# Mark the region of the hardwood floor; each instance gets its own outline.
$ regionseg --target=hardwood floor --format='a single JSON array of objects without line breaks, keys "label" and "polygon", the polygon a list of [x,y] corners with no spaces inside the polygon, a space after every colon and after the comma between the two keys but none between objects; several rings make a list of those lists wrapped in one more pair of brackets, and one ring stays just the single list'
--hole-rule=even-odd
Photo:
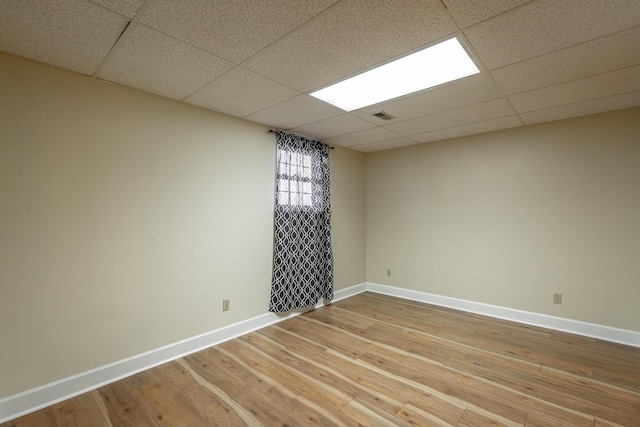
[{"label": "hardwood floor", "polygon": [[206,426],[445,426],[586,426],[593,427],[640,426],[640,349],[366,292],[144,372],[7,423],[1,426]]}]

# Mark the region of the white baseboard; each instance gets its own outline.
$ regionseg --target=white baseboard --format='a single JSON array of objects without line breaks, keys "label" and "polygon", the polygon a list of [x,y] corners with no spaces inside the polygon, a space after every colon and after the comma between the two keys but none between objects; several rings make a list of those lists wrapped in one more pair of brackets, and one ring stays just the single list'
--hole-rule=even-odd
[{"label": "white baseboard", "polygon": [[585,336],[636,347],[640,347],[640,332],[622,329],[564,318],[524,311],[460,299],[373,283],[367,283],[366,287],[368,291],[441,306],[512,321]]},{"label": "white baseboard", "polygon": [[[268,313],[163,347],[44,385],[0,400],[0,423],[8,421],[148,369],[223,342],[303,313],[308,310],[302,310],[284,315]],[[640,347],[640,332],[632,331],[502,307],[373,283],[365,283],[334,292],[333,302],[367,291],[461,310],[513,321],[582,335],[633,346]],[[314,308],[322,307],[325,302],[320,302]]]},{"label": "white baseboard", "polygon": [[[253,318],[220,328],[213,331],[100,367],[13,395],[0,400],[0,424],[54,404],[129,376],[245,334],[300,314],[309,310],[299,310],[285,315],[266,313]],[[335,291],[333,302],[366,291],[366,284],[361,284],[349,288]],[[314,308],[322,307],[325,303],[320,301]]]}]

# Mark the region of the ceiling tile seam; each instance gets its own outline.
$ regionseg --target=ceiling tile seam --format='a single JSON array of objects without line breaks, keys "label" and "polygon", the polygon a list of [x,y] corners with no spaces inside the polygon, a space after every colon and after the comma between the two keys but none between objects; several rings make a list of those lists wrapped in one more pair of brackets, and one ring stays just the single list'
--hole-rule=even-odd
[{"label": "ceiling tile seam", "polygon": [[132,25],[132,21],[128,21],[123,30],[114,43],[95,70],[89,75],[92,77],[97,77],[97,76],[109,61],[113,52],[117,49],[122,39],[126,37],[126,36],[131,30]]},{"label": "ceiling tile seam", "polygon": [[[374,126],[368,129],[372,129],[375,127],[381,127],[381,125],[365,120],[345,110],[344,113],[339,115],[323,119],[313,122],[308,123],[301,126],[307,126],[316,124],[339,117],[344,116],[342,115],[347,115],[355,119],[361,120]],[[363,130],[356,130],[356,131],[345,133],[340,134],[333,137],[349,135],[355,133],[361,132]]]},{"label": "ceiling tile seam", "polygon": [[141,23],[138,23],[138,25],[148,28],[161,34],[172,39],[189,46],[200,51],[217,58],[218,59],[229,63],[235,66],[240,64],[233,61],[195,45],[187,41],[181,39],[165,32],[159,29],[149,25]]},{"label": "ceiling tile seam", "polygon": [[518,119],[521,125],[525,125],[525,123],[523,119],[520,115],[520,114],[512,103],[508,96],[504,93],[504,91],[500,85],[496,82],[493,76],[489,71],[488,73],[490,78],[493,82],[499,91],[502,95],[502,97],[507,103],[511,109],[513,113]]},{"label": "ceiling tile seam", "polygon": [[[218,76],[207,82],[190,93],[179,101],[183,102],[188,98],[212,83],[228,74],[237,69],[241,69],[252,73],[258,75],[275,83],[288,88],[295,91],[297,95],[294,95],[280,102],[284,102],[296,96],[302,95],[303,93],[282,83],[248,69],[240,65],[234,64],[234,66],[222,74]],[[262,110],[262,109],[238,117],[243,118],[249,115],[254,114]],[[269,108],[269,106],[262,108]],[[272,104],[272,106],[277,104]],[[206,51],[204,52],[211,53]]]},{"label": "ceiling tile seam", "polygon": [[188,41],[180,38],[174,35],[167,33],[164,31],[151,25],[140,23],[137,22],[142,18],[142,16],[146,11],[149,6],[154,0],[145,0],[145,2],[141,8],[138,11],[132,21],[132,23],[138,23],[138,25],[144,26],[173,39],[213,56],[217,58],[230,63],[236,66],[240,65],[244,61],[236,62],[230,59],[224,57],[214,52],[212,52],[199,46],[195,45]]},{"label": "ceiling tile seam", "polygon": [[[495,79],[491,72],[481,59],[480,55],[478,55],[470,41],[467,39],[466,34],[463,33],[463,44],[466,43],[469,50],[472,55],[472,58],[477,62],[479,67],[481,67],[481,73],[486,73],[495,86],[498,90],[502,97],[509,105],[514,114],[518,119],[523,126],[525,123],[521,117],[506,95],[502,88]],[[497,97],[493,99],[497,99],[501,97]]]},{"label": "ceiling tile seam", "polygon": [[154,0],[145,0],[144,4],[138,11],[132,21],[147,28],[149,28],[162,34],[173,39],[190,46],[201,51],[214,56],[219,59],[221,59],[234,65],[238,65],[245,61],[236,62],[230,59],[224,57],[214,52],[209,51],[199,46],[197,46],[188,41],[167,33],[164,31],[151,25],[140,23],[138,22]]},{"label": "ceiling tile seam", "polygon": [[[303,27],[317,19],[324,14],[328,13],[330,9],[334,8],[344,0],[339,0],[305,21],[296,27],[274,40],[270,43],[243,60],[236,64],[241,66],[245,63],[249,61],[254,57],[259,54],[273,45],[290,36],[301,29]],[[299,92],[299,89],[291,88],[293,89]],[[255,73],[261,75],[263,74]],[[251,70],[249,71],[256,72]]]},{"label": "ceiling tile seam", "polygon": [[557,108],[564,107],[573,106],[589,102],[603,100],[616,97],[623,95],[636,93],[640,94],[640,89],[638,90],[633,90],[619,93],[580,101],[572,102],[564,104],[556,105],[540,109],[522,112],[521,114],[527,114],[540,112],[548,110],[552,110]]},{"label": "ceiling tile seam", "polygon": [[[308,122],[300,124],[296,124],[292,126],[287,128],[282,128],[287,131],[292,131],[295,129],[309,126],[322,121],[338,117],[341,115],[339,114],[335,114],[337,115],[330,116],[324,119],[311,122]],[[323,138],[326,139],[330,139],[328,138]],[[289,98],[289,100],[291,99],[293,98]],[[256,113],[251,113],[254,114]],[[329,137],[332,138],[334,137]]]},{"label": "ceiling tile seam", "polygon": [[437,3],[439,3],[441,8],[448,17],[449,15],[450,20],[458,29],[458,31],[461,31],[462,29],[451,13],[450,14],[449,10],[442,0],[438,0]]},{"label": "ceiling tile seam", "polygon": [[499,96],[496,96],[492,98],[483,100],[479,102],[475,102],[475,103],[458,106],[428,114],[414,117],[408,119],[396,121],[392,123],[381,124],[378,126],[385,128],[389,126],[414,120],[427,118],[435,115],[449,112],[457,110],[464,108],[470,107],[484,103],[497,100],[506,97],[503,95]]},{"label": "ceiling tile seam", "polygon": [[[353,145],[346,148],[356,149],[358,147],[364,147],[370,145],[376,144],[380,144],[398,139],[399,138],[390,138],[383,140],[370,142],[366,142],[362,144]],[[413,144],[405,145],[406,146],[417,145],[421,144],[420,143],[416,141],[405,136],[401,136],[401,138],[410,140],[414,143]],[[399,148],[401,147],[396,147]]]},{"label": "ceiling tile seam", "polygon": [[[302,92],[290,86],[276,80],[272,78],[242,66],[242,62],[237,64],[227,60],[208,51],[201,49],[196,46],[190,45],[202,51],[213,55],[217,57],[233,64],[233,67],[219,76],[214,78],[192,92],[179,101],[183,101],[197,92],[203,89],[208,85],[221,78],[234,70],[239,69],[252,73],[277,84],[292,90],[296,92],[296,95],[290,97],[280,102],[284,102],[296,96],[300,95],[307,94],[306,92]],[[254,114],[262,110],[262,109],[238,117],[243,118],[249,115]],[[269,106],[262,108],[269,108]],[[177,40],[181,41],[183,40],[177,39]],[[278,104],[272,104],[272,106]]]},{"label": "ceiling tile seam", "polygon": [[[183,102],[188,97],[229,72],[238,66],[238,65],[228,60],[217,55],[192,44],[170,35],[153,27],[140,23],[136,23],[136,25],[150,29],[179,42],[189,46],[199,51],[231,64],[233,65],[230,69],[221,75],[209,81],[186,96],[177,101]],[[107,65],[112,52],[118,47],[120,40],[124,39],[126,35],[130,32],[135,22],[131,21],[121,35],[98,68],[92,76],[99,78],[97,75],[101,71],[103,67]],[[109,81],[106,78],[102,80]]]},{"label": "ceiling tile seam", "polygon": [[209,51],[193,44],[187,41],[181,39],[165,32],[159,29],[149,25],[141,23],[138,23],[138,25],[143,26],[159,33],[167,37],[169,37],[177,41],[207,54],[215,57],[226,62],[233,64],[235,67],[239,63],[234,62],[215,53]]},{"label": "ceiling tile seam", "polygon": [[479,120],[461,124],[457,124],[457,125],[434,129],[424,132],[413,133],[409,135],[402,136],[414,140],[413,137],[424,134],[458,128],[459,127],[476,124],[495,120],[513,116],[517,116],[521,120],[518,114],[506,114],[502,115],[488,119]]},{"label": "ceiling tile seam", "polygon": [[[355,119],[357,119],[371,124],[375,127],[379,127],[383,125],[382,123],[377,123],[371,122],[360,117],[352,113],[355,111],[359,111],[357,110],[353,110],[351,111],[346,112],[347,115]],[[350,132],[349,134],[359,132],[357,131],[353,131],[355,132]],[[348,134],[343,134],[343,135],[347,135]]]},{"label": "ceiling tile seam", "polygon": [[[381,125],[377,127],[380,127],[396,135],[400,138],[408,138],[412,140],[412,141],[416,141],[406,136],[408,135],[403,135],[397,132],[390,129],[385,128],[383,125]],[[390,138],[385,141],[387,141],[392,139],[396,139],[394,138]],[[375,141],[378,142],[380,141]]]},{"label": "ceiling tile seam", "polygon": [[440,0],[439,2],[442,6],[447,14],[458,29],[458,31],[461,31],[462,29],[459,24],[450,12],[448,7],[445,5],[443,0]]},{"label": "ceiling tile seam", "polygon": [[295,127],[297,128],[309,126],[317,124],[340,117],[344,116],[348,116],[354,119],[359,120],[372,125],[372,127],[360,130],[344,133],[340,133],[340,134],[325,138],[325,139],[329,139],[348,135],[364,131],[378,127],[381,127],[381,125],[365,120],[355,115],[350,112],[345,111],[345,113],[312,122],[302,125]]},{"label": "ceiling tile seam", "polygon": [[[96,0],[86,0],[98,7],[105,10],[106,11],[114,13],[124,18],[129,21],[132,21],[133,19],[121,13],[95,1]],[[148,1],[150,0],[145,0]],[[141,8],[143,7],[142,5]]]},{"label": "ceiling tile seam", "polygon": [[567,46],[560,48],[555,48],[547,52],[525,58],[524,59],[502,65],[498,67],[492,68],[487,68],[488,71],[492,72],[531,60],[546,56],[557,52],[561,52],[568,49],[574,48],[581,45],[599,40],[600,39],[635,29],[639,28],[640,24],[635,26],[629,27],[621,30],[609,33],[596,37],[584,40],[580,42]]},{"label": "ceiling tile seam", "polygon": [[[289,98],[280,101],[268,106],[259,109],[253,112],[246,115],[239,117],[244,119],[251,115],[257,114],[268,109],[273,108],[279,105],[289,101],[298,96],[307,96],[306,94],[302,93],[299,94],[301,95],[295,95]],[[312,123],[305,123],[305,124],[297,126],[295,127],[305,126]]]},{"label": "ceiling tile seam", "polygon": [[496,15],[492,16],[488,18],[475,23],[469,26],[462,28],[463,31],[467,31],[475,28],[476,27],[484,25],[491,21],[499,18],[505,15],[516,11],[522,8],[528,7],[535,3],[539,2],[541,0],[530,0],[522,4],[512,8],[504,11]]},{"label": "ceiling tile seam", "polygon": [[[398,137],[407,137],[396,132],[385,128],[383,124],[378,124],[371,122],[365,120],[349,112],[345,112],[350,116],[360,120],[362,120],[373,125],[373,127],[361,130],[350,132],[344,133],[327,138],[328,139],[347,136],[370,130],[372,129],[381,128],[396,135]],[[304,125],[302,126],[307,126],[312,124],[319,123],[323,121],[328,119],[321,120]],[[339,117],[338,115],[333,117]],[[394,139],[393,137],[388,139]],[[373,142],[379,142],[378,140]],[[362,145],[364,144],[359,144]]]},{"label": "ceiling tile seam", "polygon": [[[611,74],[625,70],[631,69],[640,66],[640,63],[635,64],[620,68],[617,68],[613,70],[592,74],[579,78],[573,79],[559,83],[549,85],[516,93],[508,95],[505,95],[507,98],[530,93],[558,86],[560,86],[592,78],[606,75]],[[627,93],[626,91],[621,93]]]},{"label": "ceiling tile seam", "polygon": [[[308,94],[304,92],[301,92],[296,89],[290,87],[272,79],[269,79],[281,85],[291,89],[297,92],[298,94],[268,106],[262,108],[246,115],[239,117],[242,118],[246,118],[251,115],[256,114],[268,109],[272,108],[289,101],[299,96],[303,96],[308,97],[319,102],[324,102],[312,97]],[[336,114],[336,115],[325,118],[315,121],[297,125],[294,127],[299,127],[306,126],[317,123],[330,118],[337,116],[341,114]],[[347,111],[342,110],[327,103],[325,104],[333,108],[340,110],[344,113]],[[245,68],[247,70],[263,77],[263,75],[247,69]],[[292,127],[288,129],[293,129]]]},{"label": "ceiling tile seam", "polygon": [[210,84],[226,75],[237,68],[239,66],[235,65],[222,74],[214,78],[209,81],[206,81],[202,86],[198,87],[194,90],[179,100],[181,102],[185,102],[185,100],[199,91],[203,89]]},{"label": "ceiling tile seam", "polygon": [[361,143],[362,144],[351,145],[345,148],[356,149],[358,148],[356,147],[363,147],[375,144],[378,144],[390,141],[397,138],[392,138],[388,139],[377,141]]},{"label": "ceiling tile seam", "polygon": [[[607,37],[611,37],[622,33],[640,28],[640,25],[636,25],[635,27],[630,27],[623,30],[618,31],[611,33],[605,34],[601,36],[564,47],[560,49],[553,50],[549,52],[534,56],[518,61],[498,67],[490,69],[486,68],[488,72],[491,73],[502,70],[504,68],[509,68],[509,67],[549,55],[567,50],[572,49],[578,46],[596,41]],[[557,84],[566,83],[572,80],[568,80]],[[519,93],[525,93],[523,92],[517,92],[510,95],[516,95]],[[640,62],[637,64],[633,64],[636,65],[640,64]],[[553,84],[548,86],[554,86]]]},{"label": "ceiling tile seam", "polygon": [[[135,24],[137,25],[142,16],[153,0],[145,0],[142,6],[137,11],[135,16],[131,19],[125,27],[122,32],[109,51],[105,56],[101,62],[91,75],[92,77],[96,77],[109,62],[113,54],[113,52],[117,50],[121,44],[122,40],[124,40],[132,30]],[[118,12],[110,11],[120,16],[124,16],[117,13]],[[130,18],[124,17],[128,20]]]}]

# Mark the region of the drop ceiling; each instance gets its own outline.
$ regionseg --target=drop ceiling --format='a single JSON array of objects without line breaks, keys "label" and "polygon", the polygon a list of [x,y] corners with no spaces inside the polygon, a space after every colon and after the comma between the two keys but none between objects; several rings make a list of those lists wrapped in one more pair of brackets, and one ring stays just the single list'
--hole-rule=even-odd
[{"label": "drop ceiling", "polygon": [[[183,0],[1,0],[0,5],[0,50],[16,55],[280,129],[285,129],[332,144],[369,152],[632,107],[640,105],[640,0]],[[348,113],[309,96],[310,92],[453,36],[459,36],[480,67],[481,74]],[[395,118],[384,121],[372,114],[383,111]]]}]

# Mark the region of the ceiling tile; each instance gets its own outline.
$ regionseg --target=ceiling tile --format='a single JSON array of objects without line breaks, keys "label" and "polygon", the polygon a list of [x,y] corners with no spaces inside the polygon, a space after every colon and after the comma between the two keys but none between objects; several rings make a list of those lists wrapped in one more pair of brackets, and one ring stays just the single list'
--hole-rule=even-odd
[{"label": "ceiling tile", "polygon": [[490,132],[515,127],[522,126],[522,122],[516,115],[510,116],[454,127],[411,136],[412,138],[420,143],[430,142],[475,134]]},{"label": "ceiling tile", "polygon": [[634,65],[640,64],[640,26],[632,29],[597,39],[561,50],[504,67],[490,72],[505,94],[509,95],[566,82],[577,79]]},{"label": "ceiling tile", "polygon": [[386,102],[366,107],[350,112],[355,115],[378,125],[383,125],[387,123],[372,115],[382,110],[394,116],[396,122],[448,110],[497,98],[503,95],[488,73],[481,73],[411,95]]},{"label": "ceiling tile", "polygon": [[169,1],[154,1],[141,18],[140,22],[235,63],[241,62],[280,38],[335,3],[338,0],[307,0],[303,1],[287,0],[191,0]]},{"label": "ceiling tile", "polygon": [[240,67],[236,67],[213,81],[186,98],[185,102],[239,117],[245,116],[298,95],[299,92]]},{"label": "ceiling tile", "polygon": [[531,0],[482,0],[478,1],[460,0],[443,0],[444,4],[460,28],[464,28],[497,15],[526,3]]},{"label": "ceiling tile", "polygon": [[125,28],[128,22],[126,18],[85,0],[32,1],[16,0],[2,0],[0,4],[0,50],[88,75],[93,74]]},{"label": "ceiling tile", "polygon": [[[640,0],[251,0],[0,0],[0,50],[137,88],[280,129],[286,129],[337,145],[379,150],[413,142],[426,142],[532,123],[566,118],[640,105]],[[485,72],[447,84],[347,113],[306,94],[311,91],[455,35],[461,36]],[[382,110],[396,117],[385,122],[371,115]]]},{"label": "ceiling tile", "polygon": [[539,0],[528,3],[524,6],[468,29],[464,32],[470,43],[490,70],[537,56],[623,30],[637,26],[640,21],[640,2],[636,0],[621,0],[613,1],[591,0],[569,1]]},{"label": "ceiling tile", "polygon": [[303,92],[320,87],[426,45],[456,31],[457,27],[442,5],[439,0],[353,0],[340,2],[310,22],[271,45],[247,61],[243,66]]},{"label": "ceiling tile", "polygon": [[338,115],[344,112],[344,111],[307,95],[300,95],[264,109],[258,112],[244,117],[248,120],[286,130],[302,126],[311,123]]},{"label": "ceiling tile", "polygon": [[316,139],[325,139],[355,132],[371,128],[376,125],[355,117],[348,113],[345,113],[340,115],[324,120],[293,129],[292,131],[298,133],[311,136]]},{"label": "ceiling tile", "polygon": [[516,110],[520,113],[534,111],[579,102],[640,90],[640,65],[623,69],[586,78],[510,96],[509,99]]},{"label": "ceiling tile", "polygon": [[411,145],[415,145],[415,142],[410,139],[403,137],[388,140],[380,141],[357,146],[351,147],[352,149],[366,153],[404,147]]},{"label": "ceiling tile", "polygon": [[640,106],[640,91],[635,91],[618,95],[561,106],[532,112],[524,113],[520,115],[526,124],[532,124],[564,119],[581,116]]},{"label": "ceiling tile", "polygon": [[108,9],[125,16],[129,18],[134,18],[136,14],[145,1],[146,0],[89,0],[94,3],[98,4]]},{"label": "ceiling tile", "polygon": [[388,140],[398,138],[398,135],[386,129],[379,127],[374,128],[330,138],[325,141],[327,143],[346,147],[350,147],[367,143]]},{"label": "ceiling tile", "polygon": [[507,116],[515,114],[507,100],[503,98],[497,99],[430,115],[416,118],[388,125],[384,127],[403,136],[410,136],[447,128],[464,125]]},{"label": "ceiling tile", "polygon": [[147,27],[139,24],[131,28],[120,40],[109,56],[108,60],[99,72],[97,77],[175,99],[181,99],[185,97],[231,68],[232,64],[206,52]]}]

